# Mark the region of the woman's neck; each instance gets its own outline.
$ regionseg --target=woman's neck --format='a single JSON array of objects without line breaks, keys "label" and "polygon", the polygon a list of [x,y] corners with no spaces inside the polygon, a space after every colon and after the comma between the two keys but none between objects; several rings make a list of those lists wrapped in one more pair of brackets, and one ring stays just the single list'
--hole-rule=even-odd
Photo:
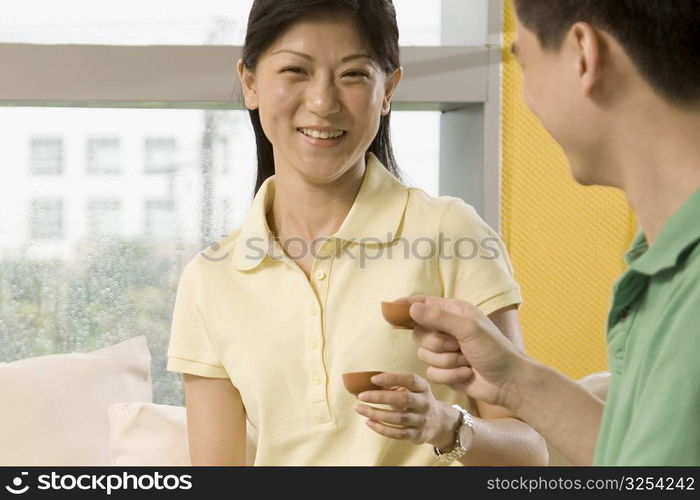
[{"label": "woman's neck", "polygon": [[364,159],[337,179],[327,183],[314,183],[292,168],[279,168],[275,176],[275,194],[273,204],[267,215],[269,227],[276,236],[282,239],[288,239],[292,237],[301,238],[309,242],[332,235],[340,228],[352,206],[362,183],[366,167]]}]

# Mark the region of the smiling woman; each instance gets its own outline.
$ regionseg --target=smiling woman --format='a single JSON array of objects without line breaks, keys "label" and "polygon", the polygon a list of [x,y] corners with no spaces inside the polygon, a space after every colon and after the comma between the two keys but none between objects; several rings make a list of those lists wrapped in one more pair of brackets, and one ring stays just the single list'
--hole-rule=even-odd
[{"label": "smiling woman", "polygon": [[[398,177],[389,136],[390,102],[402,74],[398,59],[398,32],[393,11],[388,15],[389,2],[378,2],[355,12],[347,8],[329,7],[311,12],[291,26],[268,47],[254,43],[267,33],[277,32],[282,16],[271,14],[269,2],[259,1],[254,4],[243,58],[238,65],[246,107],[250,110],[258,146],[258,168],[257,189],[274,171],[278,191],[268,221],[274,234],[285,239],[300,236],[310,242],[337,232],[357,193],[365,171],[365,156],[370,151]],[[292,201],[286,193],[295,193],[300,183],[325,184],[326,188],[317,190],[307,207],[299,207],[296,214],[288,209]],[[305,255],[296,262],[308,276],[313,264],[313,255]],[[379,43],[381,31],[392,43]],[[284,2],[274,2],[275,9],[285,10]],[[323,212],[314,208],[324,206]]]},{"label": "smiling woman", "polygon": [[[395,11],[391,0],[255,0],[251,11],[245,46],[238,70],[257,140],[258,170],[255,199],[241,228],[217,243],[217,255],[231,256],[222,262],[198,256],[190,262],[181,276],[173,322],[167,369],[184,374],[192,464],[244,464],[246,418],[258,430],[256,465],[433,465],[457,459],[466,464],[543,464],[546,458],[543,441],[532,429],[499,408],[482,404],[444,385],[432,386],[425,379],[426,365],[419,360],[411,335],[397,334],[380,314],[381,302],[418,293],[463,298],[479,306],[520,347],[517,313],[520,296],[505,249],[497,236],[462,199],[433,196],[402,184],[391,146],[389,130],[392,97],[402,78]],[[497,253],[460,259],[449,251],[417,255],[416,244],[463,240],[492,240]],[[384,405],[379,407],[358,403],[343,387],[343,374],[370,370],[387,372],[375,383],[382,389],[359,394],[360,401]],[[463,426],[474,428],[470,442],[461,440]],[[407,253],[397,249],[408,240]]]}]

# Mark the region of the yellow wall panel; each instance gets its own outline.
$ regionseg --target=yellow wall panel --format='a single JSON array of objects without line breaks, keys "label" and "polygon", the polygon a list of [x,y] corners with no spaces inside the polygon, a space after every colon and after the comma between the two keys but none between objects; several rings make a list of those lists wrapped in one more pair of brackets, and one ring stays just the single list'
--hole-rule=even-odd
[{"label": "yellow wall panel", "polygon": [[621,192],[608,188],[580,186],[573,180],[565,157],[561,149],[526,107],[522,98],[522,75],[517,63],[508,50],[515,37],[514,10],[510,0],[505,0],[503,71],[502,145],[503,149],[502,194],[502,231],[516,270],[516,277],[522,286],[524,301],[521,316],[527,351],[529,355],[577,379],[591,372],[607,369],[605,335],[606,318],[610,302],[612,284],[624,269],[623,255],[636,232],[636,221]]}]

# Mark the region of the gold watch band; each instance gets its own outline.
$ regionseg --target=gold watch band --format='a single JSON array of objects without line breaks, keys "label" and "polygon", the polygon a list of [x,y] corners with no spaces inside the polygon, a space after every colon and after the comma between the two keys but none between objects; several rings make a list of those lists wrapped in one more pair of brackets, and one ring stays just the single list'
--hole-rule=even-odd
[{"label": "gold watch band", "polygon": [[464,456],[469,451],[462,446],[460,437],[461,431],[464,426],[469,426],[473,433],[473,417],[468,411],[456,404],[451,406],[460,412],[460,418],[454,431],[455,441],[454,445],[450,451],[440,451],[437,447],[433,447],[433,450],[437,458],[438,462],[448,464]]}]

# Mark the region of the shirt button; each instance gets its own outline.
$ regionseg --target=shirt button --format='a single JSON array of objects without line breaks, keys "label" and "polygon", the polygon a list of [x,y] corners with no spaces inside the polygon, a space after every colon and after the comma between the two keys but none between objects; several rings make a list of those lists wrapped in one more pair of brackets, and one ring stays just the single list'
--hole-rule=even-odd
[{"label": "shirt button", "polygon": [[320,385],[322,384],[322,380],[320,375],[316,374],[314,377],[314,382],[316,385]]},{"label": "shirt button", "polygon": [[318,310],[316,306],[310,306],[309,311],[312,316],[317,316],[318,314]]},{"label": "shirt button", "polygon": [[311,345],[313,349],[317,349],[319,346],[319,340],[317,338],[313,338],[315,339],[312,339]]},{"label": "shirt button", "polygon": [[322,270],[319,270],[315,272],[314,277],[318,280],[324,280],[326,276],[326,272]]}]

